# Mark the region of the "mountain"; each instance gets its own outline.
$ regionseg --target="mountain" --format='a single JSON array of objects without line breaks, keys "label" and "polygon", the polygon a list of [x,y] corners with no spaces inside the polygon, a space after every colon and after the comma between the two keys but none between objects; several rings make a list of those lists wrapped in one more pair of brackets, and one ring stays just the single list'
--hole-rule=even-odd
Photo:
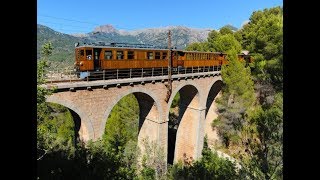
[{"label": "mountain", "polygon": [[54,49],[51,56],[49,58],[50,61],[54,63],[54,66],[57,66],[64,67],[73,63],[74,59],[74,44],[77,42],[81,41],[81,38],[62,33],[55,31],[52,29],[46,26],[40,25],[38,23],[37,28],[37,59],[39,59],[40,55],[41,48],[44,43],[51,42]]},{"label": "mountain", "polygon": [[183,49],[191,43],[196,42],[202,42],[206,40],[209,32],[213,29],[205,28],[201,29],[184,27],[185,26],[170,26],[158,28],[153,28],[134,30],[130,31],[122,30],[115,29],[111,24],[103,25],[94,28],[93,31],[85,34],[66,34],[55,31],[52,29],[43,25],[38,24],[37,29],[37,45],[38,57],[40,57],[40,50],[42,45],[48,41],[52,42],[54,49],[52,56],[49,59],[54,62],[60,67],[59,63],[65,65],[71,65],[74,60],[74,43],[79,42],[86,43],[102,41],[108,43],[114,42],[129,43],[133,43],[150,44],[158,46],[167,46],[167,35],[169,29],[171,32],[172,46],[178,49]]},{"label": "mountain", "polygon": [[202,42],[207,39],[208,33],[213,29],[202,29],[190,28],[182,26],[170,26],[158,28],[152,28],[136,30],[131,31],[119,30],[115,29],[112,25],[108,24],[106,25],[102,25],[95,28],[92,32],[85,34],[73,34],[73,36],[83,38],[84,41],[91,41],[95,42],[99,41],[112,42],[139,43],[146,44],[152,44],[158,46],[166,46],[168,42],[167,41],[167,36],[168,30],[171,30],[172,38],[172,46],[176,46],[178,49],[182,49],[191,43],[196,42]]}]

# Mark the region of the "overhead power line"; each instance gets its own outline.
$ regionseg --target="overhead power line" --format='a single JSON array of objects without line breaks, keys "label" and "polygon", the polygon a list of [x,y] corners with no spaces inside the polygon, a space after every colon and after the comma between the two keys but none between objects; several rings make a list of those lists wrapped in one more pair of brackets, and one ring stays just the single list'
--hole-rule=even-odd
[{"label": "overhead power line", "polygon": [[45,21],[40,20],[40,24],[41,23],[56,24],[62,26],[60,25],[72,27],[84,28],[88,29],[88,27],[82,26],[74,26],[69,24],[59,23],[55,22]]},{"label": "overhead power line", "polygon": [[37,16],[48,17],[56,19],[60,19],[63,20],[76,22],[81,23],[83,23],[95,25],[99,25],[100,24],[89,22],[87,22],[75,20],[63,18],[56,17],[45,15],[39,15]]},{"label": "overhead power line", "polygon": [[[83,21],[72,19],[58,17],[52,16],[41,14],[37,15],[41,17],[46,17],[54,19],[58,19],[67,21],[72,22],[82,23],[94,25],[99,26],[100,26],[102,25],[94,22],[84,21]],[[121,30],[128,30],[128,31],[132,30],[147,29],[152,29],[154,28],[146,27],[141,27],[133,29],[134,28],[128,28],[120,26],[114,25],[113,25],[116,29]],[[169,25],[167,26],[171,26],[173,25]]]}]

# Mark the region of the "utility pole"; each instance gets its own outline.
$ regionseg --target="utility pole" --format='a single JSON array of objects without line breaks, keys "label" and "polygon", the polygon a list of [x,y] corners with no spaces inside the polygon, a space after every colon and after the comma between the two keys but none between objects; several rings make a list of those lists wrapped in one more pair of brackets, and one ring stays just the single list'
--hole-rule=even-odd
[{"label": "utility pole", "polygon": [[169,29],[168,36],[168,50],[169,48],[168,53],[168,78],[167,91],[166,102],[168,102],[172,92],[172,65],[171,46],[171,32]]}]

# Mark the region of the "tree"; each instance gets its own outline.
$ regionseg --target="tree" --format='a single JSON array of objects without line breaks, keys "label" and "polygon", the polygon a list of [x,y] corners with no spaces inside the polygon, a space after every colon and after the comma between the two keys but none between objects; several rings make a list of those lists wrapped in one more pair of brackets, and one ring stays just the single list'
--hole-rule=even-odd
[{"label": "tree", "polygon": [[46,69],[48,66],[46,62],[47,61],[41,61],[37,63],[37,122],[41,121],[42,120],[45,118],[46,114],[48,114],[48,108],[46,102],[45,104],[46,96],[52,93],[51,92],[51,91],[41,86],[41,85],[45,83],[45,81],[44,77]]},{"label": "tree", "polygon": [[[257,11],[252,14],[250,18],[250,22],[241,29],[242,39],[243,37],[242,46],[246,49],[255,53],[257,57],[255,57],[255,69],[254,74],[260,81],[264,81],[264,83],[271,83],[278,89],[282,89],[283,77],[283,59],[282,55],[283,51],[283,11],[281,7],[273,7],[275,8],[265,9],[262,11]],[[260,67],[263,65],[263,68]]]},{"label": "tree", "polygon": [[41,52],[42,58],[47,61],[48,61],[48,57],[52,54],[54,47],[53,49],[52,44],[51,42],[47,42],[49,43],[45,43],[42,47]]},{"label": "tree", "polygon": [[[221,34],[217,31],[215,30],[211,30],[213,31],[209,32],[207,40],[209,44],[213,44],[211,43]],[[213,51],[215,51],[214,49]]]},{"label": "tree", "polygon": [[57,104],[50,103],[50,104],[46,102],[46,97],[54,91],[41,86],[45,83],[45,74],[48,67],[47,61],[46,59],[51,55],[53,48],[50,43],[43,44],[42,51],[41,51],[43,56],[37,65],[37,140],[38,160],[40,160],[46,155],[55,151],[64,150],[64,155],[68,157],[73,154],[74,150],[75,135],[74,130],[74,124],[72,116],[68,109]]},{"label": "tree", "polygon": [[145,154],[142,154],[142,166],[140,172],[140,179],[163,179],[166,175],[166,165],[167,167],[166,161],[166,157],[167,157],[163,148],[158,145],[156,141],[151,141],[147,138],[146,138],[142,140],[142,143]]},{"label": "tree", "polygon": [[[48,107],[45,101],[46,100],[46,96],[51,94],[52,92],[52,91],[45,88],[41,86],[41,85],[45,83],[45,77],[46,69],[48,68],[48,64],[46,60],[44,59],[40,60],[42,61],[37,62],[37,123],[38,123],[44,119],[48,113]],[[45,52],[47,56],[48,55],[52,52],[49,50],[45,50],[47,46],[51,46],[46,44],[43,47],[43,52]]]},{"label": "tree", "polygon": [[138,103],[136,99],[132,93],[130,95],[123,97],[115,106],[112,110],[108,118],[105,129],[105,133],[103,137],[103,141],[104,141],[106,146],[117,153],[124,151],[124,148],[129,141],[137,142],[139,121],[138,116],[139,108]]},{"label": "tree", "polygon": [[255,126],[255,132],[257,135],[255,139],[250,139],[247,143],[247,153],[251,158],[249,162],[246,165],[250,174],[260,174],[265,179],[282,179],[283,159],[282,160],[283,153],[282,149],[283,145],[283,109],[282,94],[280,93],[276,95],[275,101],[271,107],[266,109],[261,108],[257,108],[256,112],[249,117],[251,122],[250,123]]},{"label": "tree", "polygon": [[45,83],[45,78],[46,70],[49,66],[46,59],[51,55],[53,48],[51,45],[50,41],[49,43],[44,44],[42,47],[41,53],[43,56],[39,62],[37,62],[37,119],[39,120],[43,119],[44,114],[45,114],[48,112],[47,107],[45,102],[46,96],[50,94],[52,91],[49,90],[41,86],[41,85]]},{"label": "tree", "polygon": [[233,34],[233,33],[232,29],[228,26],[225,26],[221,28],[220,29],[219,31],[221,35],[232,34]]},{"label": "tree", "polygon": [[137,100],[132,93],[122,98],[115,106],[112,110],[107,120],[105,129],[105,133],[103,136],[102,141],[106,150],[113,156],[117,157],[121,165],[119,170],[128,177],[134,177],[136,172],[138,168],[138,159],[141,153],[137,143],[138,138],[139,122],[139,106]]},{"label": "tree", "polygon": [[[200,43],[193,43],[186,47],[186,50],[193,51],[207,51],[216,52],[214,51],[223,52],[227,52],[233,49],[238,53],[240,53],[241,49],[241,44],[238,42],[233,33],[228,27],[224,27],[226,28],[222,28],[222,30],[223,34],[214,30],[210,32],[208,36],[207,41]],[[227,31],[231,31],[231,33],[229,32]]]},{"label": "tree", "polygon": [[235,54],[240,53],[241,49],[242,49],[241,45],[236,39],[233,35],[234,34],[224,34],[226,35],[221,35],[216,38],[215,39],[212,43],[212,45],[216,51],[221,52],[225,52],[229,54],[231,53],[229,52],[233,50],[237,53]]},{"label": "tree", "polygon": [[185,50],[190,51],[208,51],[208,43],[204,42],[200,43],[194,42],[196,43],[193,43],[189,45],[185,48]]},{"label": "tree", "polygon": [[229,160],[222,157],[219,157],[217,153],[212,151],[207,145],[207,140],[205,137],[204,143],[204,147],[202,151],[202,157],[198,160],[197,160],[190,164],[188,162],[187,164],[180,161],[172,166],[169,171],[170,179],[213,179],[239,179],[239,176],[237,172],[235,164]]},{"label": "tree", "polygon": [[253,82],[250,75],[250,71],[249,67],[245,68],[244,63],[238,61],[235,49],[231,48],[228,55],[228,65],[222,67],[221,73],[225,84],[222,90],[222,96],[218,99],[217,99],[219,115],[217,119],[215,120],[214,125],[217,126],[219,135],[221,136],[224,143],[226,147],[229,147],[230,142],[237,142],[237,139],[240,139],[239,134],[241,131],[245,122],[246,111],[254,105],[255,99],[254,93]]},{"label": "tree", "polygon": [[[217,126],[220,134],[225,141],[227,146],[231,143],[237,143],[237,151],[230,151],[233,156],[241,160],[244,174],[244,178],[259,179],[282,179],[282,128],[283,124],[282,105],[282,30],[282,8],[276,7],[260,11],[254,12],[250,18],[250,22],[239,31],[234,34],[241,43],[243,47],[251,52],[254,56],[253,78],[251,78],[249,72],[244,74],[239,68],[240,66],[229,60],[229,70],[222,68],[222,74],[225,84],[223,91],[222,96],[218,101],[219,116],[213,125]],[[256,98],[251,99],[254,95],[252,79],[255,80]],[[237,72],[239,76],[232,74],[232,72]],[[218,42],[215,47],[222,44]]]}]

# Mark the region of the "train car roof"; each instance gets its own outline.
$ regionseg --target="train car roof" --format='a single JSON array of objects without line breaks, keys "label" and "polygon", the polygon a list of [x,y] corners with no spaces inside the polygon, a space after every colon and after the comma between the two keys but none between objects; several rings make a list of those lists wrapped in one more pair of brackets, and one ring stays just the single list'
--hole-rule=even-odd
[{"label": "train car roof", "polygon": [[[87,47],[96,48],[103,48],[120,49],[129,49],[146,50],[150,50],[163,51],[167,51],[170,49],[160,48],[150,48],[134,47],[121,47],[105,46],[88,45],[83,45],[75,47],[78,48],[83,48]],[[188,51],[176,49],[173,49],[173,51],[179,51],[187,53],[207,53],[222,54],[227,55],[226,53],[218,52],[208,52],[192,51]]]},{"label": "train car roof", "polygon": [[82,45],[75,48],[83,48],[87,47],[96,48],[104,48],[119,49],[131,49],[146,50],[158,50],[167,51],[170,49],[160,48],[151,48],[135,47],[121,47],[107,46],[103,46],[87,45]]}]

